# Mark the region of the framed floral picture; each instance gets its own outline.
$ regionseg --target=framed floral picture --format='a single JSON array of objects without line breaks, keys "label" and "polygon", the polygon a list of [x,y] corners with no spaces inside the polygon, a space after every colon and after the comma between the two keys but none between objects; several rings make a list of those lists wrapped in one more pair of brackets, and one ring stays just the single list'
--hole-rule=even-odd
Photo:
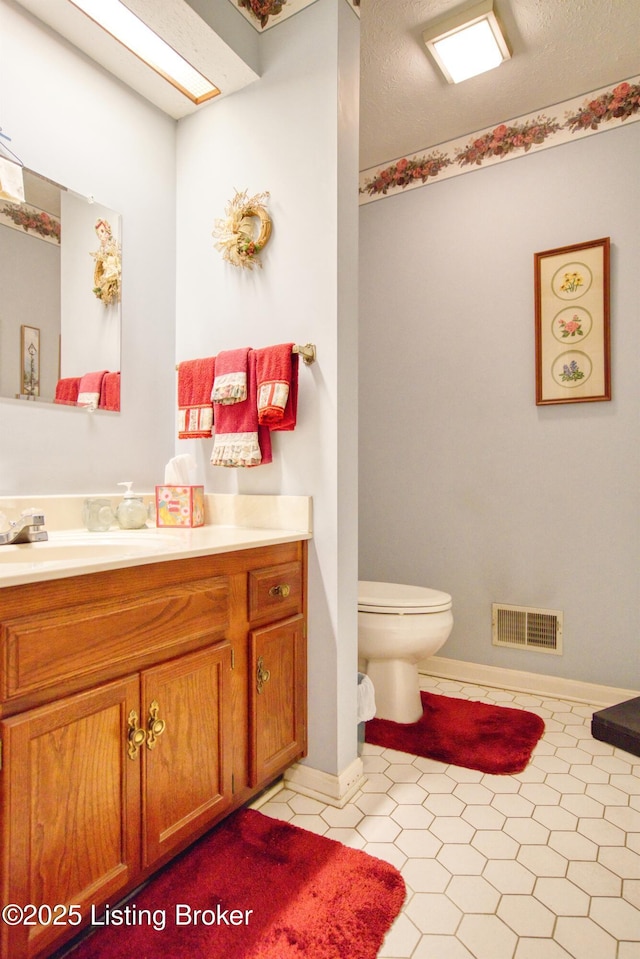
[{"label": "framed floral picture", "polygon": [[21,329],[21,395],[29,397],[35,397],[40,395],[40,329],[22,324]]},{"label": "framed floral picture", "polygon": [[536,405],[611,400],[610,365],[610,331],[609,290],[610,237],[534,254],[535,279]]}]

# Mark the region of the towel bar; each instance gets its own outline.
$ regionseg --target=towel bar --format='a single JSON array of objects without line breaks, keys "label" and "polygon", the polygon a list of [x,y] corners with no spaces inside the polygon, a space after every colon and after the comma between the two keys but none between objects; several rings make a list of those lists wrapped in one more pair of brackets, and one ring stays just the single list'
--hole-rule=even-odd
[{"label": "towel bar", "polygon": [[316,345],[309,343],[303,346],[299,345],[293,345],[292,352],[300,355],[306,365],[311,365],[316,359]]},{"label": "towel bar", "polygon": [[[292,348],[292,352],[300,355],[305,365],[311,365],[316,359],[316,348],[315,344],[308,343],[303,346],[301,345],[294,345]],[[179,364],[174,368],[179,369]]]}]

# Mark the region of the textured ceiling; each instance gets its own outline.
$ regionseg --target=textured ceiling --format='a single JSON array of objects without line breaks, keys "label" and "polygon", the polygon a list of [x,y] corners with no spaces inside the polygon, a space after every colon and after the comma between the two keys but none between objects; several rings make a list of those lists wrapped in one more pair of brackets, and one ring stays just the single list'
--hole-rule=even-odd
[{"label": "textured ceiling", "polygon": [[[470,4],[457,0],[360,0],[361,24],[361,106],[360,165],[361,171],[515,117],[536,111],[640,73],[640,0],[494,0],[495,11],[504,25],[513,58],[495,70],[456,85],[448,85],[431,60],[422,41],[422,31],[435,20]],[[239,14],[232,0],[126,0],[131,9],[150,18],[149,23],[171,39],[172,44],[228,94],[253,81],[257,77],[246,54],[247,38],[242,33],[243,55],[234,53],[241,26],[255,44],[255,32]],[[16,0],[176,119],[197,108],[118,44],[114,43],[66,0]],[[296,10],[314,0],[289,0]]]},{"label": "textured ceiling", "polygon": [[[126,5],[189,62],[215,84],[224,96],[241,89],[258,78],[257,68],[258,61],[255,32],[229,3],[218,0],[215,6],[208,0],[127,0]],[[67,0],[16,0],[20,5],[59,33],[87,55],[173,118],[178,119],[198,109],[196,105],[100,27],[89,17]]]},{"label": "textured ceiling", "polygon": [[437,71],[422,42],[422,31],[435,19],[469,5],[458,0],[361,0],[361,109],[360,166],[363,170],[481,129],[602,87],[621,79],[640,74],[640,0],[495,0],[494,8],[504,27],[512,52],[512,59],[494,70],[456,85],[449,85]]}]

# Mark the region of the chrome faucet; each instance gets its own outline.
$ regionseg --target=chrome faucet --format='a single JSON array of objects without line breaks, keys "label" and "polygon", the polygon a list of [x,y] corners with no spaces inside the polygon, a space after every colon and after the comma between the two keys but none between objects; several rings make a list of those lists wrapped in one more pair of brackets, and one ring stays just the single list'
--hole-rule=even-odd
[{"label": "chrome faucet", "polygon": [[11,522],[9,530],[0,533],[0,546],[7,545],[39,542],[48,540],[48,532],[44,530],[45,518],[43,513],[36,512],[26,515],[22,515],[17,521]]}]

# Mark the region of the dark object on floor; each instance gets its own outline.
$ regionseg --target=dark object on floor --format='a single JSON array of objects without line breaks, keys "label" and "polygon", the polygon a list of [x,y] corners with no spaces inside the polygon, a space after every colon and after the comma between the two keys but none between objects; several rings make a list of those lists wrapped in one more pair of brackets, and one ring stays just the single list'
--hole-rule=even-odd
[{"label": "dark object on floor", "polygon": [[591,731],[594,738],[620,748],[636,756],[640,756],[640,696],[633,699],[601,710],[593,714],[591,726]]},{"label": "dark object on floor", "polygon": [[400,874],[392,865],[337,842],[251,810],[237,811],[170,865],[120,910],[129,909],[130,926],[109,925],[83,941],[69,959],[266,959],[374,959],[405,898],[405,884]]},{"label": "dark object on floor", "polygon": [[401,724],[377,718],[366,723],[366,742],[451,764],[495,774],[511,774],[523,771],[530,759],[532,751],[544,731],[544,722],[538,715],[525,710],[421,692],[424,715],[415,724]]}]

